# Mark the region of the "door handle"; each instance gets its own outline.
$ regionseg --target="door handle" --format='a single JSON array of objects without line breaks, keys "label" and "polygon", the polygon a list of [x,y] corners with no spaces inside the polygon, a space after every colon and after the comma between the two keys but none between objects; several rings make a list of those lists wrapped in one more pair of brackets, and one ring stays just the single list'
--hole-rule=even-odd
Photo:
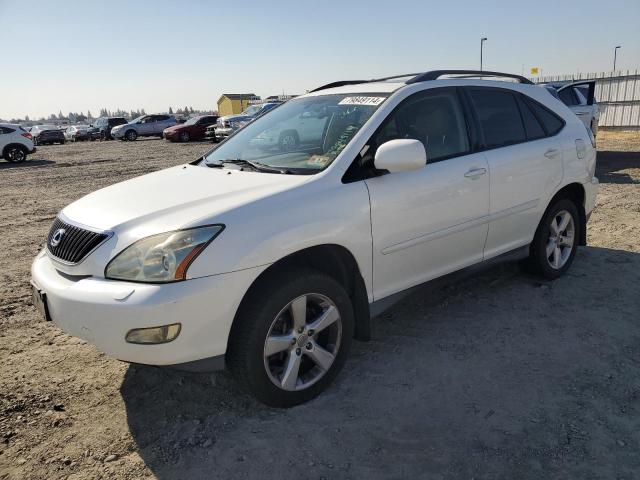
[{"label": "door handle", "polygon": [[551,159],[551,158],[555,158],[559,153],[559,150],[557,149],[548,149],[544,154],[544,156]]},{"label": "door handle", "polygon": [[486,168],[472,168],[464,174],[464,177],[474,179],[476,179],[485,174],[486,174],[487,170]]}]

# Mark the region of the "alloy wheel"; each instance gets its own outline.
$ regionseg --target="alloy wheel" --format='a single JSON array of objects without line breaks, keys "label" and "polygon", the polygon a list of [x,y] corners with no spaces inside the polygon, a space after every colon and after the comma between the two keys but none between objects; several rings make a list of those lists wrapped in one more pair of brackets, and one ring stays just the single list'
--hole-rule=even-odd
[{"label": "alloy wheel", "polygon": [[287,391],[298,391],[306,389],[321,379],[331,369],[339,350],[342,337],[342,322],[339,311],[334,302],[324,295],[310,293],[298,297],[286,305],[273,320],[265,341],[263,357],[266,371],[271,381],[278,387]]},{"label": "alloy wheel", "polygon": [[546,248],[547,261],[552,268],[556,270],[560,269],[566,264],[570,257],[575,244],[575,224],[572,216],[567,210],[561,210],[553,217],[549,226],[549,236]]},{"label": "alloy wheel", "polygon": [[12,147],[7,153],[7,159],[11,162],[22,162],[26,159],[26,155],[22,149],[17,147]]}]

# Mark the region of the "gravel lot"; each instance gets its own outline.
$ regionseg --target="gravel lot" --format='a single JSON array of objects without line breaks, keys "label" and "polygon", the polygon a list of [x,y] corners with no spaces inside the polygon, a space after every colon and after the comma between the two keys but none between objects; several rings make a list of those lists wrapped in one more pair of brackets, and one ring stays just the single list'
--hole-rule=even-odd
[{"label": "gravel lot", "polygon": [[60,332],[54,325],[41,321],[30,303],[29,267],[58,211],[71,201],[98,188],[151,171],[192,160],[209,148],[209,144],[168,144],[160,140],[71,144],[41,148],[25,165],[0,164],[0,215],[2,254],[0,262],[0,479],[195,478],[354,478],[506,478],[639,478],[640,466],[640,153],[640,134],[600,132],[598,175],[603,185],[588,230],[589,247],[581,249],[568,276],[546,283],[520,272],[514,263],[498,266],[444,287],[431,285],[420,289],[376,319],[371,343],[355,343],[352,357],[331,389],[311,403],[288,410],[269,409],[240,394],[228,374],[189,374],[126,364],[103,356],[94,347]]}]

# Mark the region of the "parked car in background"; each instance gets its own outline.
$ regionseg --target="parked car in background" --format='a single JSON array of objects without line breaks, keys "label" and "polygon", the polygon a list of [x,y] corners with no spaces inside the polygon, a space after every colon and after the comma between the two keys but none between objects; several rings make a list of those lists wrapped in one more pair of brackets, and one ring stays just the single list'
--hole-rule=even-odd
[{"label": "parked car in background", "polygon": [[256,118],[264,114],[275,107],[279,106],[283,102],[268,102],[249,106],[241,113],[237,115],[229,115],[220,117],[217,122],[213,127],[209,127],[205,133],[205,137],[215,142],[220,141],[232,134],[240,128]]},{"label": "parked car in background", "polygon": [[544,84],[544,86],[552,88],[556,90],[559,98],[564,104],[568,106],[593,133],[594,136],[597,136],[599,116],[599,107],[595,97],[595,80],[584,80],[573,82],[568,81],[564,82],[552,82]]},{"label": "parked car in background", "polygon": [[167,114],[152,114],[150,115],[144,115],[137,118],[128,123],[116,127],[111,130],[112,137],[122,140],[135,141],[138,137],[153,136],[157,136],[162,138],[165,129],[178,124],[175,116]]},{"label": "parked car in background", "polygon": [[99,117],[94,123],[89,126],[88,134],[92,140],[98,139],[107,140],[112,140],[111,131],[115,126],[126,124],[127,120],[123,117]]},{"label": "parked car in background", "polygon": [[4,158],[7,162],[14,162],[18,163],[26,160],[28,154],[34,153],[36,150],[32,139],[32,135],[19,125],[14,124],[0,123],[0,158]]},{"label": "parked car in background", "polygon": [[65,144],[65,137],[64,132],[54,125],[37,125],[32,127],[31,134],[35,145],[51,145],[55,143]]},{"label": "parked car in background", "polygon": [[188,142],[192,140],[200,140],[204,138],[207,127],[211,125],[215,125],[217,120],[219,117],[216,115],[205,115],[191,118],[185,122],[166,128],[163,132],[163,137],[168,140],[174,142],[178,141],[183,142]]},{"label": "parked car in background", "polygon": [[78,125],[74,126],[70,126],[65,129],[64,134],[66,140],[75,142],[78,141],[83,141],[88,140],[91,138],[88,132],[89,126],[87,125]]},{"label": "parked car in background", "polygon": [[[597,197],[596,152],[591,133],[563,103],[522,76],[494,72],[445,70],[366,81],[338,81],[291,100],[253,121],[196,161],[111,185],[64,207],[51,227],[45,248],[35,257],[31,270],[34,302],[41,314],[69,333],[89,341],[114,358],[130,362],[196,370],[228,367],[239,383],[267,405],[287,407],[310,400],[328,387],[345,363],[353,338],[365,340],[370,336],[370,313],[417,285],[488,260],[523,258],[526,268],[549,280],[565,275],[586,239],[586,226]],[[253,141],[268,131],[296,130],[309,112],[317,120],[315,142],[282,152],[256,147]],[[487,80],[488,76],[519,81]]]}]

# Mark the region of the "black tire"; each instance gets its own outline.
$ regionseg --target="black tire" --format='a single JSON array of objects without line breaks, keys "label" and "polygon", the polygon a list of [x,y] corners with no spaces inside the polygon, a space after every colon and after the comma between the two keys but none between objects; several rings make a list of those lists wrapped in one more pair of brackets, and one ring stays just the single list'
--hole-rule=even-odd
[{"label": "black tire", "polygon": [[126,131],[124,137],[127,141],[134,141],[137,139],[138,135],[136,131],[132,129],[130,129]]},{"label": "black tire", "polygon": [[[565,198],[560,198],[553,202],[547,209],[536,231],[533,241],[530,246],[530,253],[528,258],[523,262],[523,266],[530,272],[541,276],[548,279],[556,279],[565,273],[570,267],[575,257],[580,238],[581,226],[581,219],[576,204],[571,199]],[[557,244],[551,240],[552,232],[551,224],[558,219],[561,212],[567,212],[571,217],[573,227],[572,246],[569,254],[560,267],[553,267],[551,258],[555,259],[558,254],[555,250],[551,257],[547,255],[547,248],[551,249],[552,246]]]},{"label": "black tire", "polygon": [[[266,276],[253,287],[243,301],[234,321],[227,354],[227,360],[230,371],[242,386],[260,401],[270,406],[279,407],[289,407],[306,402],[320,394],[332,381],[341,369],[348,355],[354,331],[354,319],[353,308],[349,297],[342,286],[332,278],[315,270],[298,268],[290,268]],[[339,312],[341,328],[340,342],[332,364],[316,382],[301,390],[285,390],[276,385],[270,378],[265,365],[264,352],[266,338],[274,321],[288,304],[301,295],[318,294],[332,301]]]},{"label": "black tire", "polygon": [[180,133],[180,141],[184,143],[188,143],[190,140],[190,135],[189,133],[185,131]]},{"label": "black tire", "polygon": [[8,162],[13,163],[21,163],[25,161],[27,157],[27,153],[23,147],[16,145],[11,145],[6,148],[3,153],[3,158],[5,158]]},{"label": "black tire", "polygon": [[64,145],[65,144],[65,140],[62,140],[60,143],[60,145]]},{"label": "black tire", "polygon": [[280,133],[278,144],[281,152],[285,152],[290,151],[296,149],[299,145],[299,138],[298,133],[294,130],[290,130]]}]

